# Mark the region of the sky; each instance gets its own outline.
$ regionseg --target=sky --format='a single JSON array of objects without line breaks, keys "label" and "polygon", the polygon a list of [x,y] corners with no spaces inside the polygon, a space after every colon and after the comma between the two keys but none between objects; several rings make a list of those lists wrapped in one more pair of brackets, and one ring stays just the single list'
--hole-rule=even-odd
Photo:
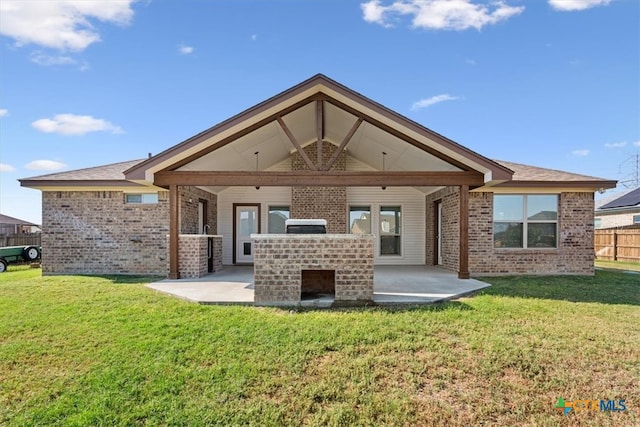
[{"label": "sky", "polygon": [[539,166],[634,183],[640,157],[640,0],[153,0],[1,0],[0,5],[0,213],[37,223],[41,221],[41,191],[20,187],[17,179],[137,159],[158,153],[320,72],[373,100],[489,158]]}]

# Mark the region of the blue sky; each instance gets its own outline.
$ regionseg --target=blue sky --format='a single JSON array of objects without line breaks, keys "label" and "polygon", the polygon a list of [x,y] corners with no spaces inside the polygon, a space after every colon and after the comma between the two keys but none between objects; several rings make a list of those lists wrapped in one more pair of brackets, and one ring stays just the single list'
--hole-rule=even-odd
[{"label": "blue sky", "polygon": [[146,157],[149,152],[155,154],[320,72],[360,93],[488,157],[620,180],[631,179],[640,147],[640,4],[639,0],[358,0],[233,0],[93,1],[73,0],[1,0],[0,5],[0,212],[38,223],[41,219],[40,191],[20,187],[16,179]]}]

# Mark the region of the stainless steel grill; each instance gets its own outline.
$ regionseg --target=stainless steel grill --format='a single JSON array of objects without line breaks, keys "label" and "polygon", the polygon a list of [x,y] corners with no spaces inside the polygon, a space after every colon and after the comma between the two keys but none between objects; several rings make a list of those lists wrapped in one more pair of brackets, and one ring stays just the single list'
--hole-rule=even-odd
[{"label": "stainless steel grill", "polygon": [[326,234],[326,227],[327,221],[323,219],[289,219],[285,221],[286,233],[289,234]]}]

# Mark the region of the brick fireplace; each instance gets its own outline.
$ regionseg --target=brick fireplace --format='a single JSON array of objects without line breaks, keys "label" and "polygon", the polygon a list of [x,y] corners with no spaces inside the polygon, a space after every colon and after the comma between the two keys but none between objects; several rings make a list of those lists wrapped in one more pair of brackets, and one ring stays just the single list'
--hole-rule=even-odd
[{"label": "brick fireplace", "polygon": [[373,235],[335,234],[261,234],[252,236],[254,244],[254,281],[255,303],[265,305],[298,305],[304,296],[309,297],[320,294],[325,295],[333,293],[336,302],[367,302],[373,300],[373,266],[374,244]]}]

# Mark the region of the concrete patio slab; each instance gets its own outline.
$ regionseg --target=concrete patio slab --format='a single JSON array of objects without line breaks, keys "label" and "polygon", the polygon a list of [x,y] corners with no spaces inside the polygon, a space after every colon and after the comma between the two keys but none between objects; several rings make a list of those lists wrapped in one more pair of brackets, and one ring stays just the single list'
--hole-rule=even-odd
[{"label": "concrete patio slab", "polygon": [[[456,274],[442,268],[425,266],[376,266],[374,272],[374,303],[378,305],[427,304],[453,299],[475,292],[490,285],[475,279],[459,280]],[[151,289],[190,301],[202,304],[241,304],[254,305],[253,276],[253,268],[249,266],[225,266],[223,270],[200,278],[171,280],[167,279],[147,285]],[[334,301],[330,296],[319,296],[321,297],[301,301],[300,306],[317,307],[330,307]]]}]

